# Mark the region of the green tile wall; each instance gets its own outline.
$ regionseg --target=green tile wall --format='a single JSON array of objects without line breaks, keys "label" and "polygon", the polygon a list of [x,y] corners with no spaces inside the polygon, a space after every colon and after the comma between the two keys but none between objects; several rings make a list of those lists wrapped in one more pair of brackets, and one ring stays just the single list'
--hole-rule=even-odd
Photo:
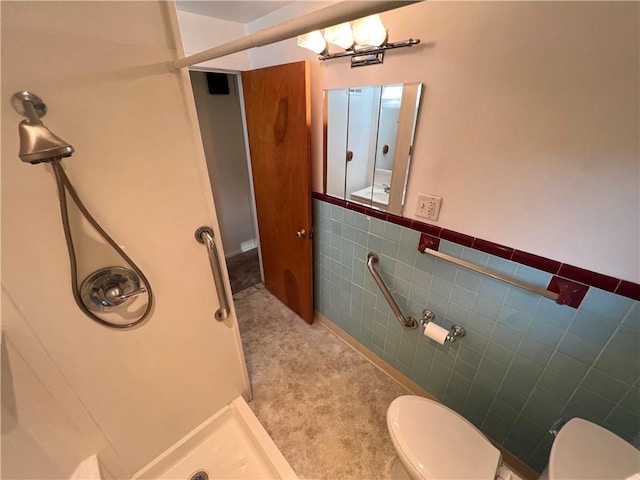
[{"label": "green tile wall", "polygon": [[[474,424],[487,435],[540,473],[546,465],[553,437],[547,431],[557,417],[568,419],[578,416],[602,425],[640,448],[640,302],[591,287],[579,309],[558,305],[550,300],[459,267],[449,262],[417,252],[419,232],[314,199],[314,219],[315,309],[368,348]],[[380,257],[379,271],[404,313],[419,318],[423,309],[427,307],[436,313],[437,323],[448,328],[454,323],[464,325],[468,335],[459,341],[441,346],[423,336],[420,330],[406,330],[398,323],[366,268],[366,254],[374,250]],[[440,251],[544,287],[550,280],[550,274],[447,241],[441,240]]]}]

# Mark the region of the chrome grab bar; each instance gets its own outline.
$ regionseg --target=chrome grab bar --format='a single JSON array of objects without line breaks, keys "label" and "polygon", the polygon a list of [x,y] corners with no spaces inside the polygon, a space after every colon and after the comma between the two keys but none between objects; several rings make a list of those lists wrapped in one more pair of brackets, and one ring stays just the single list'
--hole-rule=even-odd
[{"label": "chrome grab bar", "polygon": [[405,317],[400,310],[386,285],[375,268],[375,264],[379,261],[378,255],[371,251],[367,256],[367,266],[376,283],[380,289],[383,295],[390,307],[400,324],[405,327],[413,329],[417,328],[418,323],[414,317],[410,316]]},{"label": "chrome grab bar", "polygon": [[195,235],[196,240],[206,246],[216,290],[220,305],[220,307],[215,313],[215,320],[222,321],[228,318],[230,311],[222,274],[220,266],[219,258],[215,244],[213,230],[205,225],[196,230]]},{"label": "chrome grab bar", "polygon": [[557,302],[559,297],[559,294],[514,278],[477,265],[429,248],[425,248],[423,253],[425,253],[446,260],[455,264],[490,277],[518,287],[530,291]]}]

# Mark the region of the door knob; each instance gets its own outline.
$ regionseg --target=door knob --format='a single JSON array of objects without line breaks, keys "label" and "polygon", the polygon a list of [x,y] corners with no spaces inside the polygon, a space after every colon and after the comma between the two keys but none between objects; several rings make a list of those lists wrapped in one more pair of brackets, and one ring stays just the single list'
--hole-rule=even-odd
[{"label": "door knob", "polygon": [[301,231],[296,232],[296,235],[298,238],[302,238],[306,237],[307,233],[305,229],[299,230]]}]

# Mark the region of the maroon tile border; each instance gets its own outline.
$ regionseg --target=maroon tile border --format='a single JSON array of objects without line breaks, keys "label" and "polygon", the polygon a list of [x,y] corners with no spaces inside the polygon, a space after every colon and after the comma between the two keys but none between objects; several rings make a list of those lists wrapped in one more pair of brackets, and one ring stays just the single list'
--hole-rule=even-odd
[{"label": "maroon tile border", "polygon": [[384,212],[378,210],[372,209],[367,209],[367,215],[376,218],[383,220],[387,220],[388,215]]},{"label": "maroon tile border", "polygon": [[413,222],[412,219],[391,214],[387,214],[387,221],[407,228],[411,228]]},{"label": "maroon tile border", "polygon": [[619,285],[614,293],[640,301],[640,285],[630,282],[623,280],[621,280]]},{"label": "maroon tile border", "polygon": [[[618,279],[546,258],[457,232],[419,221],[387,213],[359,204],[346,201],[317,192],[312,192],[313,198],[412,229],[436,238],[448,240],[461,245],[472,248],[550,273],[554,275],[548,289],[557,293],[562,293],[551,289],[551,285],[562,285],[565,290],[570,288],[579,289],[574,285],[580,285],[586,289],[591,286],[633,299],[640,301],[640,284]],[[587,290],[580,297],[581,291],[573,293],[571,302],[565,304],[570,305],[578,300],[578,306]]]},{"label": "maroon tile border", "polygon": [[565,264],[562,264],[558,273],[561,276],[611,292],[615,292],[620,280],[609,276],[597,273],[577,267]]},{"label": "maroon tile border", "polygon": [[515,249],[484,240],[477,238],[475,238],[472,245],[472,248],[503,258],[507,259],[511,259]]},{"label": "maroon tile border", "polygon": [[[361,205],[357,204],[349,204],[349,209],[350,209],[359,213],[366,214],[367,214],[367,208]],[[347,206],[348,205],[345,205],[345,209]]]},{"label": "maroon tile border", "polygon": [[446,240],[454,242],[467,247],[472,247],[475,238],[467,235],[446,229],[442,229],[440,237]]},{"label": "maroon tile border", "polygon": [[424,233],[438,237],[442,238],[441,235],[442,228],[414,220],[412,222],[411,228],[419,232]]},{"label": "maroon tile border", "polygon": [[560,262],[517,250],[515,250],[511,259],[516,262],[528,266],[553,274],[557,274],[562,264]]}]

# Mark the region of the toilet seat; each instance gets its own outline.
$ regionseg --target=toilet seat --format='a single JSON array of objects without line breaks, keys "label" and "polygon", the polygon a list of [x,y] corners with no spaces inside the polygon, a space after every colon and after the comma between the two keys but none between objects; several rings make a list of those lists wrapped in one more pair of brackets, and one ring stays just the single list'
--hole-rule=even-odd
[{"label": "toilet seat", "polygon": [[387,424],[390,435],[398,456],[412,478],[421,480],[438,479],[455,479],[468,478],[494,480],[500,464],[500,451],[492,445],[478,429],[460,415],[440,403],[421,397],[408,395],[396,398],[390,405],[387,411]]}]

